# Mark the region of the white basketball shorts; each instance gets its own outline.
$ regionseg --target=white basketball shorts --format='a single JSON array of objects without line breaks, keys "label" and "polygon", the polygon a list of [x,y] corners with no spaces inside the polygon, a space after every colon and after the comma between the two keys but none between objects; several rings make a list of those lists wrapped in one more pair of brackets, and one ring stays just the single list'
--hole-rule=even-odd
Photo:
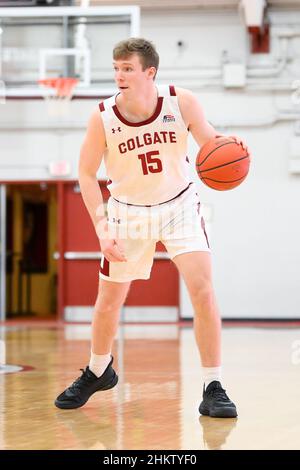
[{"label": "white basketball shorts", "polygon": [[199,251],[210,251],[209,243],[201,210],[201,204],[193,182],[180,195],[168,202],[153,206],[136,206],[117,201],[110,196],[107,207],[109,238],[116,239],[124,251],[127,262],[109,262],[102,254],[100,266],[100,278],[110,281],[119,282],[126,282],[138,279],[149,279],[156,247],[156,242],[161,241],[172,259],[176,256],[185,253]]}]

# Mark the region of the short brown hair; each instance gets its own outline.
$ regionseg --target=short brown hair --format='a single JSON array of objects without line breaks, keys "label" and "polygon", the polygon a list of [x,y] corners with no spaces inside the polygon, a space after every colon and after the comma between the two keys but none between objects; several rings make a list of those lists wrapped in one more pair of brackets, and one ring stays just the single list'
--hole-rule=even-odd
[{"label": "short brown hair", "polygon": [[130,38],[120,42],[114,47],[113,52],[113,60],[125,59],[129,57],[134,54],[137,54],[140,58],[140,60],[143,70],[145,70],[150,67],[155,67],[158,71],[159,61],[159,56],[156,50],[154,45],[149,41],[142,38]]}]

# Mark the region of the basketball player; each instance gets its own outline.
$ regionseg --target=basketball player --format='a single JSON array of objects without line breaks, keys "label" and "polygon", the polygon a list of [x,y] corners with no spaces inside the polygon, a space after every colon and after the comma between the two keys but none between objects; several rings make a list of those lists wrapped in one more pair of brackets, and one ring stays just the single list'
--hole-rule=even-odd
[{"label": "basketball player", "polygon": [[[221,324],[212,284],[210,248],[201,211],[200,201],[194,184],[189,181],[187,156],[187,138],[190,131],[200,147],[218,134],[205,118],[201,106],[190,91],[172,86],[156,86],[154,82],[159,63],[159,57],[152,43],[141,38],[131,38],[116,45],[113,52],[115,79],[119,91],[116,95],[103,101],[91,115],[81,152],[79,168],[79,180],[83,199],[100,240],[102,255],[99,284],[99,290],[92,321],[92,337],[90,362],[79,378],[56,399],[55,405],[60,408],[69,409],[81,407],[95,391],[111,389],[117,384],[118,376],[112,367],[113,359],[111,352],[118,325],[120,308],[125,301],[132,279],[149,279],[157,240],[162,241],[185,281],[194,309],[194,331],[202,362],[204,383],[203,390],[203,400],[199,409],[201,414],[217,417],[236,417],[237,413],[234,403],[229,399],[221,385]],[[103,158],[109,180],[108,186],[111,196],[108,202],[108,219],[104,214],[103,201],[96,174]]]}]

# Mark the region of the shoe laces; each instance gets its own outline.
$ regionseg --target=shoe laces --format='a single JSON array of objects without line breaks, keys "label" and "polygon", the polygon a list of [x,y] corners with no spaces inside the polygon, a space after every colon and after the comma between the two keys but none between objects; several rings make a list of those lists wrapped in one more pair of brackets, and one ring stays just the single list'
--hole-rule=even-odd
[{"label": "shoe laces", "polygon": [[91,377],[89,377],[86,370],[84,369],[79,369],[82,371],[82,375],[75,380],[69,388],[72,389],[80,388],[90,383],[91,381]]},{"label": "shoe laces", "polygon": [[221,387],[215,387],[213,388],[207,392],[206,392],[208,395],[221,400],[229,400],[229,398],[226,393],[226,390]]}]

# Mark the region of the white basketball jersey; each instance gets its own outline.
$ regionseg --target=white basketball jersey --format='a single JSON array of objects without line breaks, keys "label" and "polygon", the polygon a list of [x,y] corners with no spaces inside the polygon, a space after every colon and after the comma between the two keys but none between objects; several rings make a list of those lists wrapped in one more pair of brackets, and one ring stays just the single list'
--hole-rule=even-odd
[{"label": "white basketball jersey", "polygon": [[139,205],[154,205],[170,200],[187,187],[190,181],[189,174],[189,166],[187,156],[187,143],[188,131],[181,115],[174,86],[157,86],[158,92],[158,100],[156,109],[153,115],[145,121],[134,123],[127,121],[120,113],[116,104],[116,95],[103,101],[99,106],[105,130],[107,147],[104,156],[104,160],[109,181],[107,186],[113,198],[121,202]]}]

